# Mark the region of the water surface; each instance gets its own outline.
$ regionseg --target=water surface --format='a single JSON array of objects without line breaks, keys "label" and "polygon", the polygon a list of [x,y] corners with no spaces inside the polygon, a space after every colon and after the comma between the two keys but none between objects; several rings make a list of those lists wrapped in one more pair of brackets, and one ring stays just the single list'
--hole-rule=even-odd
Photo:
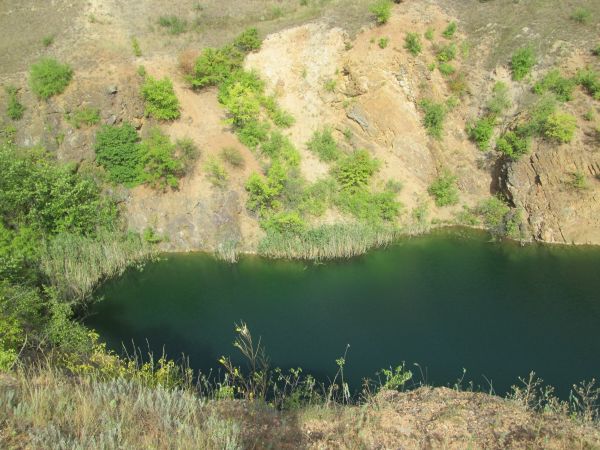
[{"label": "water surface", "polygon": [[452,385],[466,367],[468,379],[488,390],[490,380],[496,392],[502,393],[532,369],[565,396],[573,382],[600,376],[600,249],[490,243],[485,235],[472,232],[443,231],[424,237],[403,240],[393,246],[347,261],[323,264],[269,260],[247,256],[233,266],[203,254],[177,254],[147,265],[142,272],[132,270],[105,285],[99,293],[105,299],[94,307],[87,323],[96,329],[114,350],[136,346],[177,357],[184,353],[194,368],[205,370],[217,368],[220,355],[237,355],[232,347],[234,322],[245,321],[256,337],[261,336],[274,366],[298,367],[323,378],[335,374],[335,361],[350,343],[345,372],[355,387],[363,377],[371,377],[380,368],[406,361],[421,379],[421,370],[412,364],[419,363],[427,382],[438,385]]}]

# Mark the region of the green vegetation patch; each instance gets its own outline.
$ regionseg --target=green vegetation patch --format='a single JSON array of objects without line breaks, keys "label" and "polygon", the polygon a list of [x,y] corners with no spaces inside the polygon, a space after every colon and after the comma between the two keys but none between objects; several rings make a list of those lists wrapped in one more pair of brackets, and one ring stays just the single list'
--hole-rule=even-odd
[{"label": "green vegetation patch", "polygon": [[478,119],[475,123],[467,124],[467,133],[470,139],[477,144],[478,148],[483,151],[489,150],[490,145],[490,141],[493,135],[496,122],[496,118],[492,114]]},{"label": "green vegetation patch", "polygon": [[188,24],[186,20],[174,15],[170,15],[166,16],[161,16],[158,20],[158,24],[165,29],[166,29],[169,34],[174,35],[178,35],[186,32],[188,28]]},{"label": "green vegetation patch", "polygon": [[378,25],[382,25],[388,22],[391,16],[392,8],[393,4],[391,0],[377,0],[369,6],[369,10],[374,16]]},{"label": "green vegetation patch", "polygon": [[511,208],[499,197],[492,197],[488,199],[481,201],[475,209],[475,213],[480,216],[487,230],[495,237],[509,237],[515,239],[520,237],[520,227],[522,220],[521,215],[519,211]]},{"label": "green vegetation patch", "polygon": [[516,81],[519,81],[523,79],[529,74],[536,63],[536,56],[533,48],[529,47],[523,47],[515,52],[512,56],[511,61],[511,67],[513,79]]},{"label": "green vegetation patch", "polygon": [[326,127],[321,130],[315,131],[311,139],[307,144],[307,148],[318,156],[320,160],[328,162],[335,161],[340,157],[341,153],[337,143],[333,136],[331,128]]},{"label": "green vegetation patch", "polygon": [[54,59],[48,58],[44,58],[30,67],[29,82],[31,88],[35,95],[42,99],[47,99],[64,91],[71,81],[73,74],[72,70],[67,64],[62,64]]},{"label": "green vegetation patch", "polygon": [[364,187],[368,184],[370,179],[379,167],[378,161],[372,158],[366,150],[357,150],[340,161],[335,171],[335,177],[342,189],[355,189]]},{"label": "green vegetation patch", "polygon": [[600,100],[600,74],[592,69],[586,68],[578,71],[575,77],[575,82],[586,90],[587,93],[597,100]]},{"label": "green vegetation patch", "polygon": [[442,139],[443,125],[447,112],[446,106],[442,103],[437,103],[431,100],[425,99],[420,102],[420,107],[424,113],[423,124],[427,130],[428,134],[436,139]]},{"label": "green vegetation patch", "polygon": [[90,126],[98,124],[100,121],[100,113],[99,109],[90,107],[84,107],[75,111],[65,114],[66,120],[74,127],[78,129],[85,125],[86,126]]},{"label": "green vegetation patch", "polygon": [[130,123],[125,123],[120,126],[113,126],[105,125],[97,132],[95,145],[96,159],[97,163],[103,167],[106,171],[111,182],[124,184],[131,187],[144,182],[142,158],[142,153],[139,144],[139,137],[135,128]]},{"label": "green vegetation patch", "polygon": [[155,79],[151,76],[147,76],[144,81],[141,92],[145,100],[145,114],[160,120],[173,120],[180,117],[180,104],[173,87],[172,81],[166,77],[161,80]]},{"label": "green vegetation patch", "polygon": [[573,97],[573,91],[577,82],[572,79],[566,78],[561,75],[559,70],[555,69],[546,74],[543,78],[534,85],[533,89],[537,94],[542,94],[548,91],[552,92],[556,95],[557,99],[563,102],[571,101]]},{"label": "green vegetation patch", "polygon": [[457,177],[447,172],[445,172],[434,180],[428,188],[428,192],[434,199],[436,205],[440,207],[454,205],[458,203],[459,199],[459,193],[456,185]]},{"label": "green vegetation patch", "polygon": [[571,141],[577,128],[577,120],[573,115],[561,112],[555,112],[548,117],[544,125],[544,136],[560,143],[567,143]]},{"label": "green vegetation patch", "polygon": [[421,39],[418,33],[407,33],[405,37],[405,47],[414,57],[421,53],[422,47]]},{"label": "green vegetation patch", "polygon": [[445,29],[442,33],[442,36],[446,38],[447,39],[452,39],[458,28],[456,22],[451,22]]},{"label": "green vegetation patch", "polygon": [[446,45],[440,46],[436,46],[435,52],[437,58],[440,63],[447,63],[455,59],[457,54],[457,47],[455,43],[451,43]]},{"label": "green vegetation patch", "polygon": [[247,53],[258,50],[262,44],[262,40],[259,35],[257,28],[249,28],[243,32],[234,40],[233,44],[238,50],[242,52]]},{"label": "green vegetation patch", "polygon": [[531,139],[528,135],[517,129],[518,130],[505,132],[496,142],[496,150],[507,156],[513,160],[517,160],[522,156],[529,153],[531,145]]},{"label": "green vegetation patch", "polygon": [[177,146],[170,141],[169,137],[165,135],[157,128],[153,128],[150,132],[148,137],[139,144],[140,160],[143,171],[142,180],[154,188],[163,190],[169,187],[174,188],[178,188],[178,178],[184,175],[184,164],[181,158],[175,157]]},{"label": "green vegetation patch", "polygon": [[7,101],[7,105],[6,109],[7,115],[10,119],[16,121],[20,120],[23,116],[25,109],[24,105],[21,104],[18,98],[18,91],[16,87],[10,85],[5,87],[5,91],[8,97]]}]

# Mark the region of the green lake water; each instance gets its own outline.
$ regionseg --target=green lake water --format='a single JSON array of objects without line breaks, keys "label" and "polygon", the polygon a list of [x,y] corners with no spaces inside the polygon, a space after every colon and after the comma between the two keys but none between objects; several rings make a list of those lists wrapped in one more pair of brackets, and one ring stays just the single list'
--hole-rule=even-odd
[{"label": "green lake water", "polygon": [[243,257],[237,265],[220,262],[206,254],[172,254],[140,271],[131,270],[121,277],[105,284],[97,294],[105,299],[93,306],[87,321],[115,351],[134,346],[160,354],[163,348],[175,360],[185,353],[192,367],[205,371],[217,368],[220,355],[237,356],[232,344],[234,322],[246,321],[255,337],[261,336],[273,365],[285,368],[298,366],[322,379],[335,375],[335,361],[350,344],[345,373],[355,388],[363,377],[373,377],[378,369],[406,361],[417,377],[435,385],[452,385],[466,367],[467,379],[487,390],[490,380],[496,393],[502,393],[532,370],[566,396],[571,385],[584,379],[600,378],[600,249],[533,245],[522,247],[513,243],[491,243],[485,234],[454,230],[401,241],[389,247],[351,260],[321,264]]}]

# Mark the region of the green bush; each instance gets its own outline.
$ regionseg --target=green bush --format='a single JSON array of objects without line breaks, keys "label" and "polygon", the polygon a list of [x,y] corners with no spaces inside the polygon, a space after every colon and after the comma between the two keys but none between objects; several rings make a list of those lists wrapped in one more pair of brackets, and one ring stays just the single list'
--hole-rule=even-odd
[{"label": "green bush", "polygon": [[191,170],[195,161],[198,157],[200,153],[198,148],[192,139],[188,138],[182,138],[175,141],[176,151],[176,156],[178,160],[182,163],[184,170],[187,174]]},{"label": "green bush", "polygon": [[139,137],[134,127],[130,123],[125,123],[121,126],[113,126],[105,125],[97,132],[95,146],[96,158],[97,162],[107,171],[109,179],[113,182],[133,186],[143,183],[144,179],[142,159],[142,153],[139,144]]},{"label": "green bush", "polygon": [[600,44],[598,45],[592,50],[592,54],[594,54],[596,56],[600,56]]},{"label": "green bush", "polygon": [[264,141],[261,146],[261,152],[270,157],[272,161],[282,161],[286,162],[288,166],[293,167],[298,166],[300,162],[300,156],[293,144],[288,138],[278,131],[274,131],[270,133],[269,139]]},{"label": "green bush", "polygon": [[226,147],[221,150],[221,158],[226,162],[232,166],[238,168],[243,168],[245,165],[245,160],[242,154],[238,148],[234,147]]},{"label": "green bush", "polygon": [[175,157],[176,147],[170,140],[168,136],[164,135],[158,128],[151,129],[148,137],[141,142],[140,146],[141,158],[144,174],[143,181],[149,183],[153,188],[165,190],[167,187],[178,188],[178,177],[183,176],[184,172],[184,166],[182,162]]},{"label": "green bush", "polygon": [[457,49],[456,44],[452,43],[444,46],[438,46],[436,49],[436,57],[440,63],[446,63],[456,59]]},{"label": "green bush", "polygon": [[295,234],[302,233],[306,228],[306,224],[297,211],[293,211],[289,212],[277,212],[261,222],[261,227],[269,232],[273,232],[285,234]]},{"label": "green bush", "polygon": [[311,139],[307,144],[307,148],[318,156],[320,160],[328,162],[337,160],[340,156],[340,150],[332,134],[332,128],[326,127],[321,130],[314,133]]},{"label": "green bush", "polygon": [[457,25],[455,22],[451,22],[442,33],[443,36],[447,39],[452,39],[454,35],[457,30]]},{"label": "green bush", "polygon": [[566,113],[556,112],[548,117],[544,126],[544,136],[550,139],[563,143],[568,143],[573,139],[575,131],[577,128],[577,121],[575,116]]},{"label": "green bush", "polygon": [[74,127],[78,129],[83,125],[91,126],[100,123],[100,113],[99,109],[95,108],[88,107],[84,107],[73,112],[65,114],[66,120]]},{"label": "green bush", "polygon": [[157,80],[150,76],[147,76],[142,87],[142,95],[145,100],[145,112],[146,116],[151,116],[160,120],[172,120],[180,117],[180,106],[179,101],[174,91],[173,85],[170,79],[166,77],[161,80]]},{"label": "green bush", "polygon": [[417,56],[422,50],[422,46],[420,36],[416,33],[407,33],[405,37],[405,47],[413,56]]},{"label": "green bush", "polygon": [[494,84],[492,91],[492,96],[487,104],[487,109],[489,113],[496,116],[501,114],[507,110],[511,105],[511,101],[509,97],[508,86],[503,82],[499,81]]},{"label": "green bush", "polygon": [[526,134],[530,136],[543,134],[546,122],[550,116],[556,111],[557,105],[556,97],[551,94],[545,94],[530,108],[529,115],[529,121],[525,124],[520,126],[521,134],[524,135]]},{"label": "green bush", "polygon": [[205,167],[206,171],[206,175],[209,180],[213,185],[213,186],[222,187],[226,186],[229,178],[226,170],[221,163],[217,160],[213,158],[209,160]]},{"label": "green bush", "polygon": [[572,100],[573,94],[573,90],[576,84],[575,80],[562,77],[559,70],[555,69],[546,74],[543,78],[534,85],[533,89],[537,94],[542,94],[548,91],[553,92],[559,101],[566,102]]},{"label": "green bush", "polygon": [[584,24],[588,24],[590,22],[592,15],[590,11],[588,9],[584,8],[577,8],[573,13],[571,16],[571,19],[578,23]]},{"label": "green bush", "polygon": [[282,193],[287,177],[283,168],[280,164],[275,163],[270,168],[266,178],[254,172],[249,178],[245,187],[249,195],[247,206],[249,210],[256,212],[260,215],[264,215],[270,211],[276,210],[282,205],[278,198]]},{"label": "green bush", "polygon": [[350,190],[342,190],[338,195],[336,199],[336,205],[343,211],[351,214],[362,221],[374,224],[377,224],[383,221],[394,221],[397,217],[400,211],[400,204],[396,199],[395,193],[387,191],[374,193],[370,192],[365,188]]},{"label": "green bush", "polygon": [[441,139],[443,131],[443,124],[447,113],[446,106],[441,103],[437,103],[431,100],[422,100],[419,105],[424,112],[423,123],[429,135],[437,139]]},{"label": "green bush", "polygon": [[244,57],[243,53],[233,46],[227,46],[221,49],[205,48],[194,64],[194,75],[189,79],[193,88],[202,88],[217,85],[226,80],[232,73],[237,72],[241,69]]},{"label": "green bush", "polygon": [[527,136],[517,131],[507,131],[496,141],[496,150],[504,154],[514,160],[518,160],[522,156],[530,152],[531,139]]},{"label": "green bush", "polygon": [[258,30],[255,28],[249,28],[243,32],[234,40],[233,44],[239,51],[247,53],[253,51],[260,49],[262,42],[259,36]]},{"label": "green bush", "polygon": [[159,25],[167,30],[169,34],[176,35],[181,34],[187,31],[187,21],[178,17],[173,15],[167,16],[161,16],[158,21]]},{"label": "green bush", "polygon": [[387,37],[383,37],[378,40],[378,45],[381,49],[385,49],[388,46],[390,39]]},{"label": "green bush", "polygon": [[370,179],[379,167],[378,161],[372,158],[366,150],[357,150],[340,161],[335,171],[335,177],[342,188],[351,190],[363,187],[367,185]]},{"label": "green bush", "polygon": [[459,193],[456,184],[457,178],[448,172],[446,172],[434,180],[428,188],[428,192],[434,199],[437,206],[441,207],[458,204],[459,199]]},{"label": "green bush", "polygon": [[64,91],[69,84],[73,75],[73,71],[68,65],[59,63],[56,59],[44,58],[37,63],[31,66],[29,80],[30,86],[35,95],[42,99],[47,99]]},{"label": "green bush", "polygon": [[492,235],[496,237],[509,237],[516,238],[520,237],[520,230],[521,218],[519,212],[511,209],[503,200],[497,197],[492,197],[488,199],[481,201],[478,205],[475,211],[482,219],[485,226]]},{"label": "green bush", "polygon": [[429,28],[425,31],[424,35],[427,40],[432,41],[434,38],[434,30],[433,28]]},{"label": "green bush", "polygon": [[474,123],[467,125],[467,133],[470,139],[475,142],[480,150],[485,151],[489,149],[490,145],[490,141],[493,135],[495,124],[496,126],[496,120],[494,116],[489,115],[479,119]]},{"label": "green bush", "polygon": [[6,86],[5,90],[8,97],[7,106],[7,114],[10,119],[16,121],[21,119],[24,113],[25,107],[19,102],[17,94],[18,92],[17,88],[13,86]]},{"label": "green bush", "polygon": [[391,0],[377,0],[369,6],[369,11],[375,16],[377,24],[381,25],[387,23],[391,16],[391,12],[393,4]]},{"label": "green bush", "polygon": [[529,74],[536,63],[536,56],[533,48],[529,47],[523,47],[514,53],[511,59],[511,67],[513,78],[514,80],[519,81],[526,77]]},{"label": "green bush", "polygon": [[577,72],[575,79],[575,82],[580,85],[596,100],[600,100],[600,74],[592,69],[582,69]]},{"label": "green bush", "polygon": [[440,71],[440,73],[444,76],[449,76],[455,73],[456,69],[451,64],[447,63],[440,63],[438,67]]}]

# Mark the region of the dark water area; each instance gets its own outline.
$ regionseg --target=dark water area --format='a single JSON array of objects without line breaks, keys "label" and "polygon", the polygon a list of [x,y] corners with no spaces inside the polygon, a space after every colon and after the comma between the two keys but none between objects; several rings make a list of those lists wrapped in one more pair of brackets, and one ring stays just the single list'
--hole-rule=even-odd
[{"label": "dark water area", "polygon": [[416,377],[434,385],[452,385],[467,368],[466,378],[488,391],[490,381],[495,392],[502,393],[533,370],[564,397],[574,382],[600,377],[600,248],[531,245],[523,247],[513,243],[492,243],[484,233],[456,231],[440,231],[424,237],[405,239],[391,246],[351,260],[318,264],[247,257],[232,265],[203,254],[172,254],[140,271],[132,270],[103,286],[98,295],[105,299],[94,305],[87,321],[114,350],[131,349],[133,342],[144,351],[150,350],[176,359],[185,354],[193,368],[205,371],[219,368],[217,360],[222,355],[238,356],[232,345],[235,322],[246,321],[255,337],[260,336],[274,367],[299,367],[323,380],[336,374],[336,361],[349,343],[345,373],[353,387],[358,387],[363,377],[373,377],[376,371],[405,361]]}]

